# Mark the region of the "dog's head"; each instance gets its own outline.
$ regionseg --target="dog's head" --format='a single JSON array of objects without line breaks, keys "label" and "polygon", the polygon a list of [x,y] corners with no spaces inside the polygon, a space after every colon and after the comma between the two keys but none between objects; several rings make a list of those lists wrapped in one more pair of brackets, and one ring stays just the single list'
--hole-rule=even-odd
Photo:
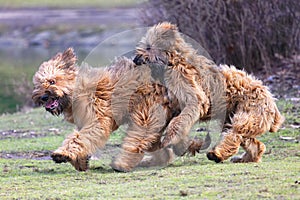
[{"label": "dog's head", "polygon": [[45,109],[54,115],[58,115],[62,113],[67,107],[71,106],[71,97],[77,74],[77,69],[75,65],[77,59],[75,54],[72,48],[68,48],[64,53],[59,53],[51,59],[41,64],[38,71],[35,74],[33,78],[34,89],[33,91],[32,98],[35,103],[39,105],[44,105]]},{"label": "dog's head", "polygon": [[138,65],[149,63],[153,63],[166,65],[168,64],[169,54],[175,52],[178,46],[177,42],[182,42],[182,38],[178,30],[177,26],[167,22],[163,22],[152,27],[148,30],[146,34],[141,40],[138,45],[136,49],[136,56],[134,62]]}]

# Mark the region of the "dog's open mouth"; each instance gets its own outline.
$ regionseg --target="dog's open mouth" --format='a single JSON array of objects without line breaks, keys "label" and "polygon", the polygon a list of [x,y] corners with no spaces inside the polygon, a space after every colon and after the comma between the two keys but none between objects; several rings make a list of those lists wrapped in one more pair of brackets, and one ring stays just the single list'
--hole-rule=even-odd
[{"label": "dog's open mouth", "polygon": [[53,110],[57,108],[58,108],[59,104],[59,103],[58,99],[50,99],[45,103],[44,108],[45,106],[46,110]]}]

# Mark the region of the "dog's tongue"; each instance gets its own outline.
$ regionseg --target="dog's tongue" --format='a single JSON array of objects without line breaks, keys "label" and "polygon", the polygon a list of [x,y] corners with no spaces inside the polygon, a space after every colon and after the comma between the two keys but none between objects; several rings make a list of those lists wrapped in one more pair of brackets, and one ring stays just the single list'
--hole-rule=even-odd
[{"label": "dog's tongue", "polygon": [[58,101],[56,100],[48,100],[46,104],[45,103],[45,108],[51,109],[57,107],[58,105]]}]

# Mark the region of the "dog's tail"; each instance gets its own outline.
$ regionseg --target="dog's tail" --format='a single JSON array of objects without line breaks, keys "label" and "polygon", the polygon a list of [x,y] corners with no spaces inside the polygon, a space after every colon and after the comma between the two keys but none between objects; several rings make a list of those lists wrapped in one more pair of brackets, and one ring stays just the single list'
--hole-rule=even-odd
[{"label": "dog's tail", "polygon": [[276,105],[275,106],[275,115],[274,120],[271,126],[270,131],[271,132],[277,132],[280,127],[284,121],[285,120],[284,116],[281,115]]}]

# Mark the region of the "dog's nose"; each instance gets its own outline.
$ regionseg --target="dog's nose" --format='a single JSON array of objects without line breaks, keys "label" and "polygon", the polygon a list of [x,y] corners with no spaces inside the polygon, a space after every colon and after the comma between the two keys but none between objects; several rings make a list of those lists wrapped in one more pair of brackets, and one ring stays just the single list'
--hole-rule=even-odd
[{"label": "dog's nose", "polygon": [[138,55],[137,54],[133,60],[133,62],[137,65],[142,65],[144,62],[144,60],[141,54]]},{"label": "dog's nose", "polygon": [[49,99],[49,95],[47,94],[43,94],[45,95],[41,96],[41,100],[45,102]]}]

